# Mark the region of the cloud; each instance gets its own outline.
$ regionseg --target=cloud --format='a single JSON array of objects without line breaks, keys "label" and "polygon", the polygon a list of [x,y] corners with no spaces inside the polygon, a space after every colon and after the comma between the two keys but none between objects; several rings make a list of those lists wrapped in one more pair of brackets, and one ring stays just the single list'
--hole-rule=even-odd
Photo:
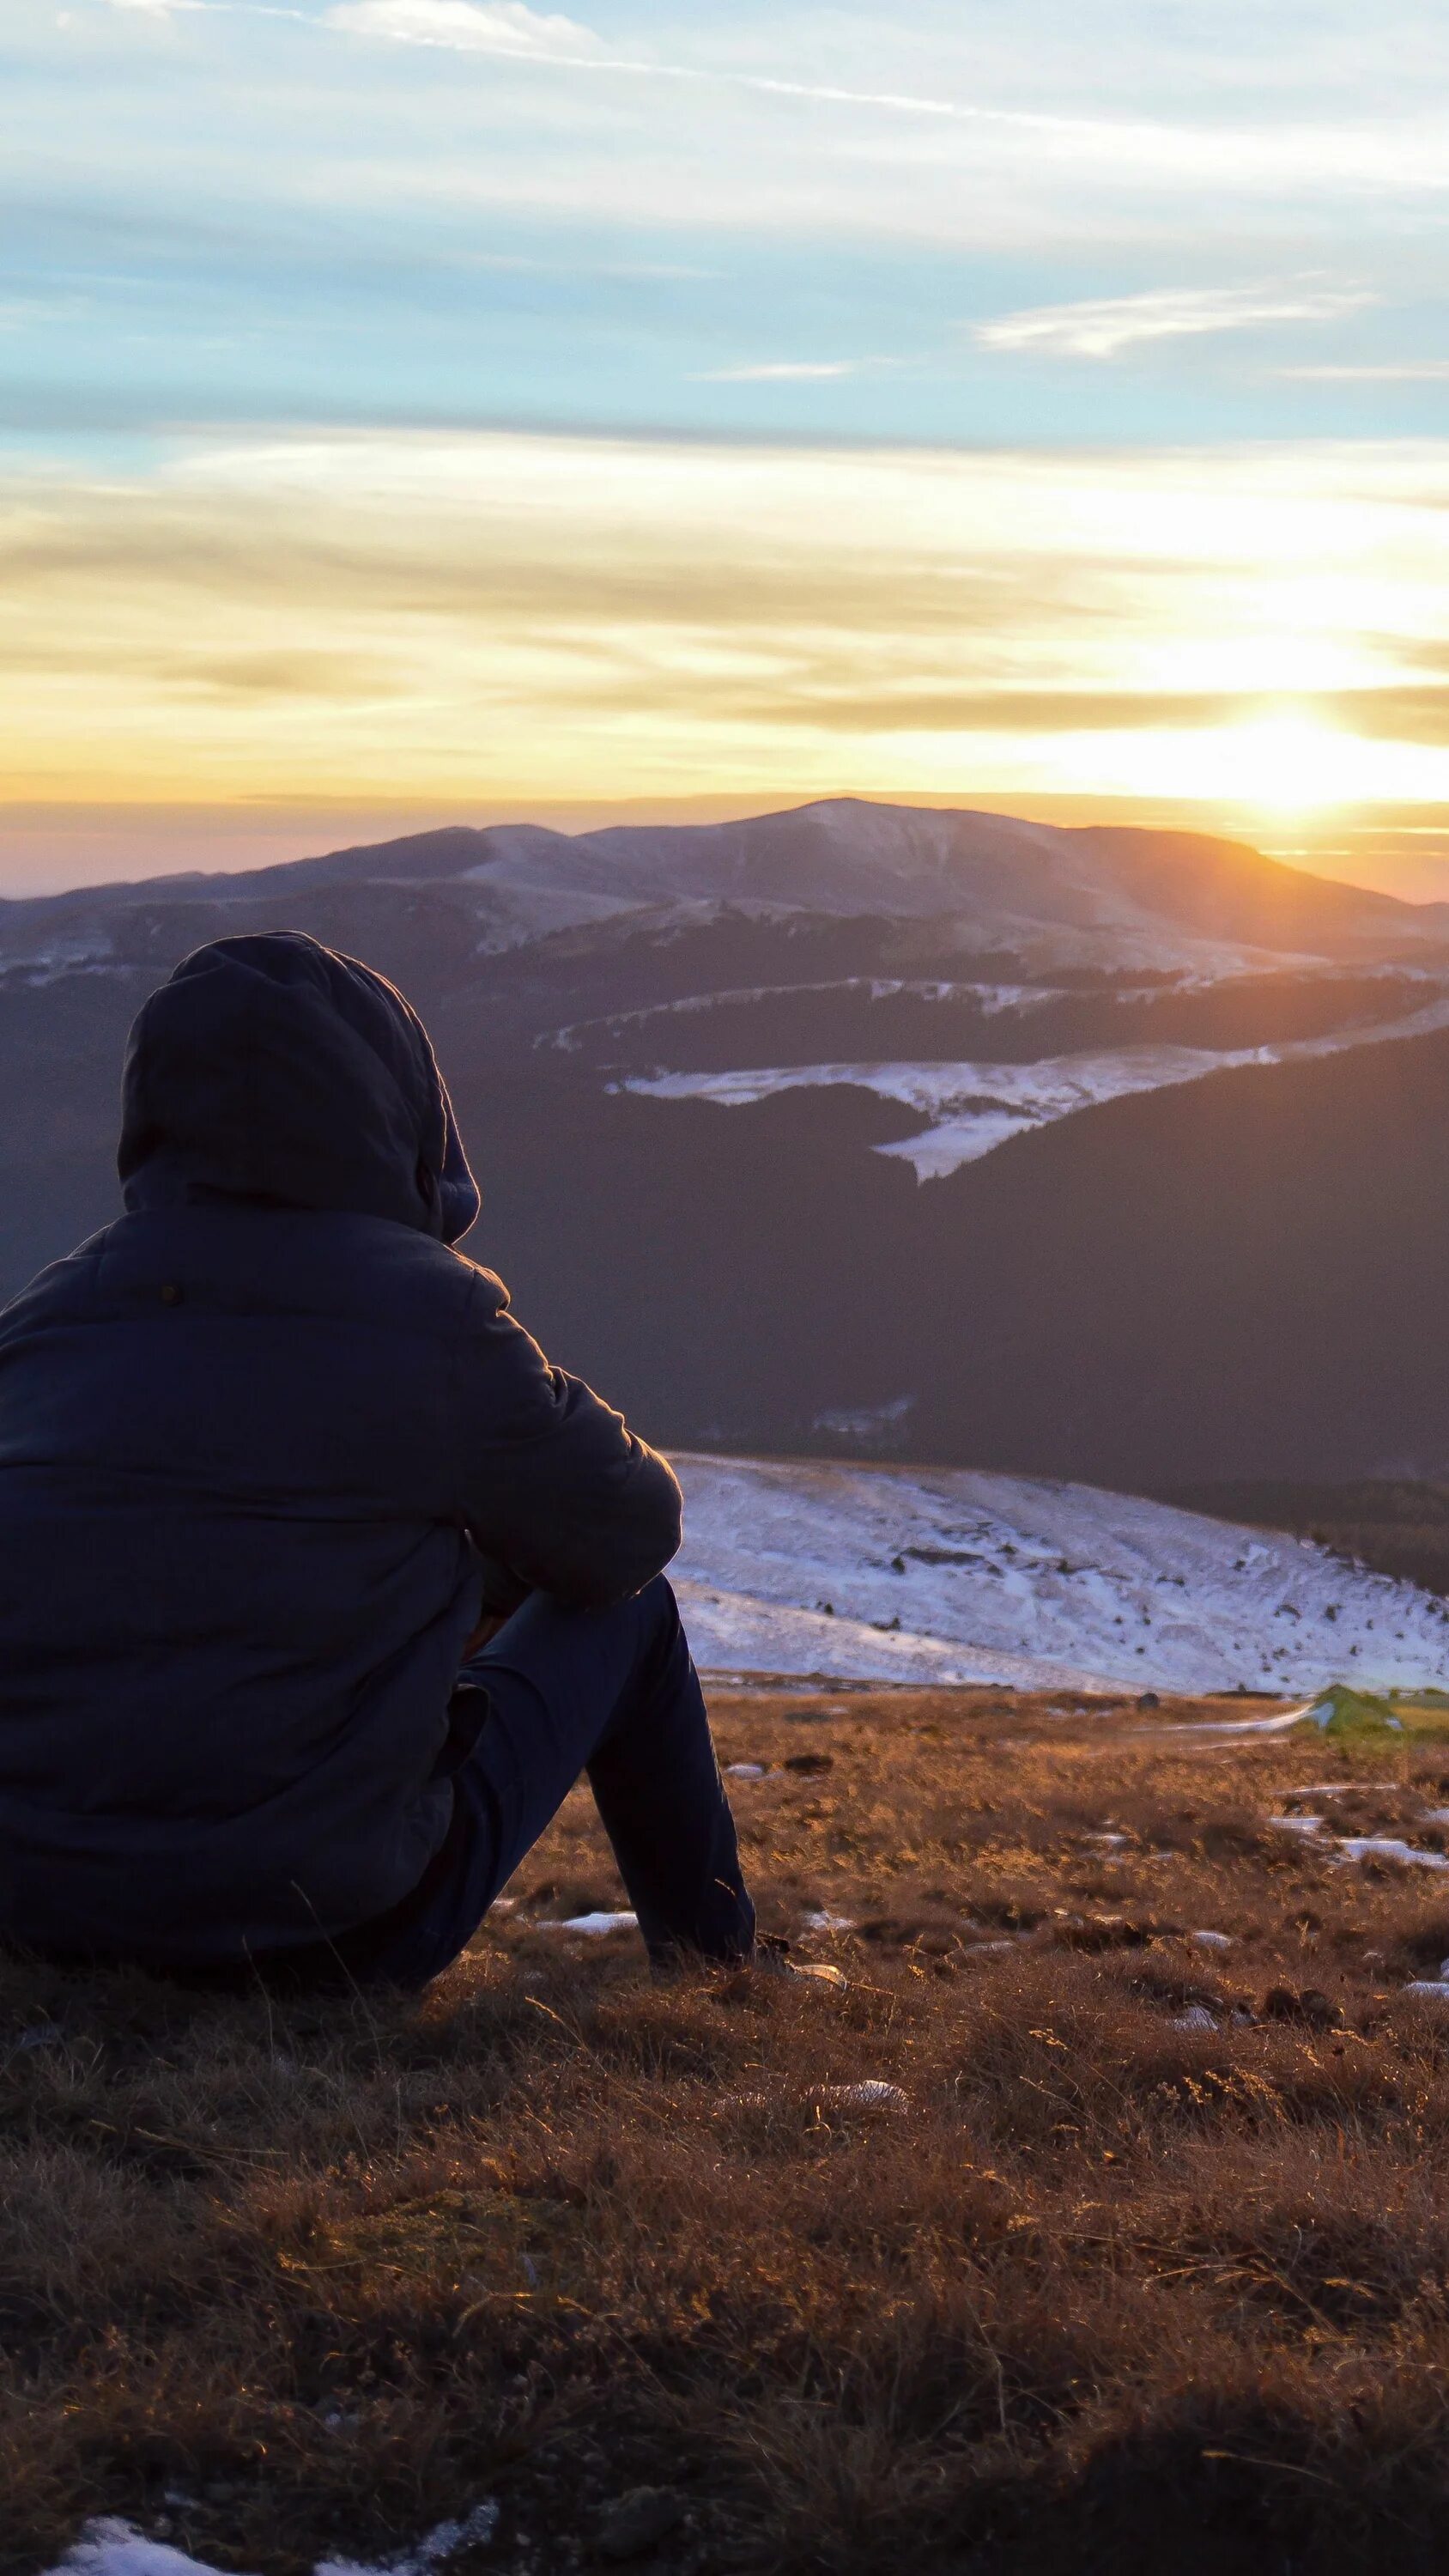
[{"label": "cloud", "polygon": [[[717,65],[628,56],[609,51],[592,29],[562,17],[542,17],[518,0],[337,0],[325,13],[325,23],[341,32],[438,47],[551,62],[564,66],[885,112],[1069,137],[1101,132],[1095,122],[1029,111],[1011,110],[916,93],[853,88],[825,81],[793,79]],[[132,0],[132,6],[166,6],[168,0]],[[233,5],[248,6],[251,0],[233,0]]]},{"label": "cloud", "polygon": [[[1075,734],[1218,731],[1268,719],[1280,712],[1280,702],[1269,691],[1183,693],[1059,690],[921,691],[880,686],[858,693],[810,695],[803,691],[785,700],[738,693],[730,699],[731,711],[763,726],[782,724],[844,734],[1017,734],[1038,739]],[[1317,694],[1294,705],[1295,716],[1315,718],[1361,739],[1449,746],[1449,686],[1386,686]]]},{"label": "cloud", "polygon": [[[881,109],[909,115],[1034,124],[1043,120],[964,106],[924,96],[866,91],[700,65],[631,57],[609,52],[593,30],[561,16],[543,16],[516,0],[339,0],[326,12],[325,23],[341,32],[465,51],[552,62],[559,65]],[[132,6],[166,6],[168,0],[130,0]]]},{"label": "cloud", "polygon": [[1281,284],[1223,288],[1165,288],[1117,298],[1104,298],[1026,309],[974,326],[975,341],[987,350],[1110,359],[1143,342],[1258,327],[1267,324],[1329,320],[1358,310],[1375,299],[1364,290],[1286,282]]},{"label": "cloud", "polygon": [[382,658],[358,653],[332,653],[301,648],[289,651],[262,651],[207,660],[203,655],[158,662],[157,678],[184,688],[218,696],[267,697],[288,700],[319,698],[364,701],[393,694],[400,684]]},{"label": "cloud", "polygon": [[[342,32],[414,44],[507,57],[580,64],[601,57],[602,49],[591,30],[560,14],[541,14],[519,0],[342,0],[327,12],[326,23]],[[156,5],[156,0],[139,0],[139,5]]]},{"label": "cloud", "polygon": [[1436,382],[1449,380],[1449,359],[1368,364],[1307,365],[1284,368],[1276,372],[1287,378],[1340,382],[1389,383]]},{"label": "cloud", "polygon": [[834,361],[783,361],[746,364],[701,372],[690,377],[689,381],[708,383],[750,383],[772,381],[838,379],[858,373],[872,362],[861,360]]},{"label": "cloud", "polygon": [[93,300],[87,296],[73,295],[68,297],[23,296],[0,302],[0,330],[22,329],[41,324],[66,323],[84,319],[93,309]]},{"label": "cloud", "polygon": [[[1354,124],[1289,119],[1242,121],[1014,107],[929,89],[896,89],[752,70],[716,59],[685,60],[617,53],[587,25],[533,11],[517,0],[334,0],[322,22],[345,33],[523,60],[606,75],[865,110],[889,117],[968,127],[987,150],[1025,158],[1034,182],[1092,177],[1120,188],[1208,189],[1217,215],[1228,193],[1283,197],[1301,190],[1439,192],[1449,188],[1449,156],[1442,122],[1370,119]],[[257,8],[261,0],[224,0],[232,8]]]},{"label": "cloud", "polygon": [[1449,796],[1449,688],[1436,662],[1449,564],[1449,440],[1129,454],[835,449],[573,436],[313,431],[190,441],[152,471],[25,466],[0,479],[0,792],[16,799],[105,795],[503,797],[725,793],[1055,791],[1226,793],[1236,732],[1285,699],[1349,746],[1365,798]]}]

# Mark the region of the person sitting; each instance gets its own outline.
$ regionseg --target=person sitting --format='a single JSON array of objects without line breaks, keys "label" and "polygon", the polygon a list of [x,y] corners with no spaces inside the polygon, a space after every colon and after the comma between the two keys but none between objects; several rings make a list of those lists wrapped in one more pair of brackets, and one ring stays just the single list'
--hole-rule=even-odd
[{"label": "person sitting", "polygon": [[53,1957],[132,1961],[167,1971],[427,1983],[458,1953],[584,1771],[654,1963],[755,1957],[755,1924],[702,1696],[664,1567],[681,1543],[681,1496],[672,1470],[585,1383],[553,1365],[512,1315],[502,1282],[456,1249],[481,1205],[425,1028],[385,977],[297,932],[223,938],[191,954],[139,1012],[126,1054],[119,1164],[126,1214],[35,1279],[0,1318],[0,1936]]}]

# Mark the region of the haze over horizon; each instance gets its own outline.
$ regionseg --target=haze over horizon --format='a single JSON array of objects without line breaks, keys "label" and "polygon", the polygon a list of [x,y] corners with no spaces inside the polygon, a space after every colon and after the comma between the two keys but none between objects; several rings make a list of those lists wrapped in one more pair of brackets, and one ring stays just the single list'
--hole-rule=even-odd
[{"label": "haze over horizon", "polygon": [[[547,797],[349,806],[289,806],[262,800],[228,805],[0,806],[0,902],[176,877],[232,876],[346,850],[374,848],[443,828],[530,824],[573,836],[627,824],[702,824],[790,814],[819,798],[716,795],[555,801]],[[1304,873],[1418,904],[1449,901],[1449,819],[1435,807],[1366,809],[1266,818],[1183,800],[1070,796],[863,796],[847,801],[992,814],[1070,828],[1107,824],[1167,834],[1182,830],[1257,848],[1262,855]]]},{"label": "haze over horizon", "polygon": [[1115,0],[1084,27],[1055,0],[887,14],[872,0],[690,14],[674,0],[593,0],[579,16],[498,0],[10,0],[0,51],[10,133],[1,193],[10,248],[0,294],[0,895],[199,866],[241,867],[441,822],[757,812],[836,792],[1227,831],[1300,865],[1420,900],[1449,895],[1449,438],[1443,434],[1449,35],[1410,0],[1387,0],[1370,25],[1340,0],[1216,11],[1210,47],[1191,18]]}]

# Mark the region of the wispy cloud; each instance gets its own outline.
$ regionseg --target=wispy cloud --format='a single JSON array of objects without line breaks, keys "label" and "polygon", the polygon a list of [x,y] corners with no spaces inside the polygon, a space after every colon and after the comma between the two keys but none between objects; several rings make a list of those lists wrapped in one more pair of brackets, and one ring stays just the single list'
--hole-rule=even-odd
[{"label": "wispy cloud", "polygon": [[[983,99],[749,70],[737,64],[615,52],[593,29],[570,19],[539,14],[516,0],[334,0],[322,22],[342,32],[595,72],[954,123],[1040,149],[1049,146],[1055,162],[1108,176],[1116,184],[1199,185],[1280,195],[1300,186],[1344,188],[1381,185],[1411,191],[1449,189],[1449,163],[1442,124],[1332,125],[1290,120],[1251,123],[1006,107]],[[229,7],[258,7],[261,0],[224,0]]]},{"label": "wispy cloud", "polygon": [[865,360],[836,360],[832,361],[785,361],[750,363],[699,372],[690,377],[690,381],[708,383],[753,383],[775,381],[840,379],[854,375],[876,362]]},{"label": "wispy cloud", "polygon": [[[919,95],[868,91],[611,52],[592,29],[561,16],[545,16],[524,5],[524,0],[338,0],[326,13],[326,23],[341,32],[427,46],[553,62],[559,65],[888,109],[909,114],[948,117],[990,113]],[[156,0],[137,0],[137,5],[156,5]],[[1029,121],[1010,116],[1008,122]]]},{"label": "wispy cloud", "polygon": [[869,788],[889,776],[911,792],[1062,788],[1220,795],[1244,711],[1291,697],[1325,727],[1342,726],[1357,794],[1430,798],[1449,787],[1449,691],[1435,662],[1449,554],[1449,444],[1138,454],[811,450],[619,440],[382,433],[198,442],[155,473],[19,471],[1,479],[0,794],[200,795],[524,795],[546,777],[557,795]]},{"label": "wispy cloud", "polygon": [[[1065,136],[1098,131],[1095,121],[895,90],[857,88],[827,81],[791,78],[703,62],[696,63],[612,52],[591,28],[562,17],[540,15],[517,0],[334,0],[324,22],[340,32],[413,44],[550,62],[557,65],[765,95]],[[165,0],[137,0],[137,5],[165,5]]]},{"label": "wispy cloud", "polygon": [[92,298],[73,295],[66,297],[48,297],[28,296],[0,301],[0,331],[30,328],[38,324],[68,323],[83,319],[93,308]]},{"label": "wispy cloud", "polygon": [[1109,360],[1140,344],[1166,338],[1194,336],[1279,324],[1331,320],[1358,310],[1375,299],[1364,290],[1287,281],[1277,284],[1216,288],[1162,288],[1124,297],[1093,299],[1021,310],[975,326],[977,344],[989,350]]},{"label": "wispy cloud", "polygon": [[689,262],[593,259],[581,255],[570,257],[469,250],[458,263],[468,269],[548,277],[593,277],[622,280],[669,282],[698,282],[718,280],[721,271]]},{"label": "wispy cloud", "polygon": [[[593,31],[561,14],[543,14],[525,5],[523,0],[342,0],[327,12],[327,23],[342,32],[412,44],[499,56],[569,63],[594,62],[605,52]],[[140,0],[140,5],[155,5],[155,0]]]},{"label": "wispy cloud", "polygon": [[1277,370],[1280,376],[1334,382],[1404,383],[1449,381],[1449,359],[1375,363],[1328,365],[1302,365]]}]

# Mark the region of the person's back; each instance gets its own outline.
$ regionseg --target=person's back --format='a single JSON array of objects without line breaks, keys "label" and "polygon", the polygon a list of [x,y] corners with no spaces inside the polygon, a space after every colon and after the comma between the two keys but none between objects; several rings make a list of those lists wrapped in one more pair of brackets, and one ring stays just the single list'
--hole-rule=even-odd
[{"label": "person's back", "polygon": [[479,1207],[425,1032],[383,979],[297,935],[279,934],[201,950],[143,1010],[128,1053],[121,1158],[128,1214],[37,1280],[0,1318],[0,1934],[48,1948],[205,1966],[328,1941],[389,1914],[424,1884],[455,1825],[454,1779],[470,1750],[453,1694],[470,1632],[536,1594],[577,1612],[625,1600],[647,1586],[679,1544],[679,1493],[669,1470],[581,1383],[552,1368],[510,1316],[501,1283],[450,1248]]}]

